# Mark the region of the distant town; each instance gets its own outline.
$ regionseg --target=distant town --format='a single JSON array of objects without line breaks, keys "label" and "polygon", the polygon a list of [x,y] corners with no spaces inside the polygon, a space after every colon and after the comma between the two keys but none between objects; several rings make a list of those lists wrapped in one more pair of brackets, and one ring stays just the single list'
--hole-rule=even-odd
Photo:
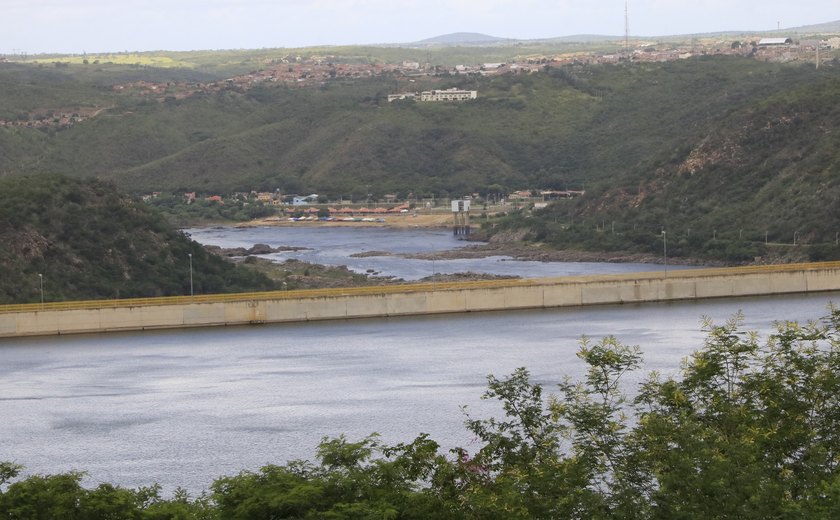
[{"label": "distant town", "polygon": [[[318,218],[326,220],[331,218],[380,216],[415,212],[419,210],[436,211],[448,211],[452,200],[464,200],[471,201],[478,205],[475,209],[485,209],[490,206],[498,208],[532,205],[537,209],[544,208],[551,201],[574,198],[585,194],[584,190],[561,190],[542,189],[538,190],[520,190],[505,194],[500,193],[483,196],[478,193],[452,199],[445,197],[418,197],[411,193],[404,197],[400,197],[396,194],[387,194],[377,197],[370,195],[360,200],[343,199],[333,200],[318,194],[301,195],[293,194],[284,194],[277,190],[273,192],[243,191],[234,192],[225,196],[214,194],[200,195],[196,192],[184,192],[182,202],[189,205],[201,202],[208,204],[256,204],[275,208],[277,213],[287,214],[294,218]],[[152,192],[142,196],[143,201],[152,202],[159,198],[167,196],[161,192]]]},{"label": "distant town", "polygon": [[[131,92],[163,102],[167,97],[182,99],[196,94],[214,92],[226,89],[246,90],[267,83],[278,83],[289,86],[318,86],[330,80],[372,77],[387,75],[406,82],[420,78],[445,78],[461,75],[496,75],[537,72],[548,66],[558,66],[574,64],[604,64],[624,62],[663,62],[707,55],[749,56],[762,61],[782,62],[815,60],[818,49],[828,51],[840,49],[840,37],[822,40],[803,40],[796,42],[791,38],[765,38],[750,42],[732,41],[721,41],[714,45],[695,43],[679,47],[665,46],[652,42],[637,42],[631,50],[611,54],[575,53],[552,56],[533,56],[523,60],[506,63],[484,63],[476,65],[458,65],[448,68],[428,63],[405,61],[398,64],[379,63],[361,64],[339,63],[340,57],[331,55],[306,58],[292,55],[268,61],[265,68],[221,81],[208,83],[153,83],[142,81],[113,86],[114,90]],[[428,95],[439,95],[440,91],[432,91]]]},{"label": "distant town", "polygon": [[[304,57],[292,54],[266,60],[263,68],[223,80],[208,82],[154,82],[142,80],[113,85],[113,91],[159,102],[185,99],[196,95],[230,91],[244,92],[259,86],[274,84],[298,88],[317,87],[331,81],[388,76],[397,81],[396,91],[387,96],[388,101],[411,99],[418,101],[468,101],[477,97],[477,91],[447,90],[417,91],[410,86],[420,78],[428,81],[442,81],[463,75],[500,75],[538,72],[548,66],[659,62],[679,60],[699,56],[742,56],[770,62],[806,61],[819,66],[821,62],[836,58],[840,49],[840,37],[795,40],[788,37],[773,37],[748,41],[722,40],[711,42],[695,40],[681,45],[657,42],[634,41],[631,46],[614,53],[577,52],[546,56],[532,56],[504,63],[486,63],[448,67],[413,61],[397,63],[342,63],[342,58],[334,55]],[[0,120],[0,127],[67,128],[107,111],[107,107],[80,107],[44,108],[20,115],[14,120]],[[8,61],[8,57],[0,57],[0,62]],[[64,65],[59,60],[55,66]]]}]

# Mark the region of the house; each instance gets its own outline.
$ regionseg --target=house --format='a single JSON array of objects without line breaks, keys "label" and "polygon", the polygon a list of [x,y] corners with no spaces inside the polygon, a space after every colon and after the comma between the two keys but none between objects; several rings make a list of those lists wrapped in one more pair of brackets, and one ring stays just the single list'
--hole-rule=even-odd
[{"label": "house", "polygon": [[798,47],[802,50],[816,50],[822,46],[822,41],[814,39],[808,40],[801,40]]},{"label": "house", "polygon": [[571,198],[583,195],[585,191],[579,190],[541,190],[540,194],[545,201],[556,200],[566,198]]},{"label": "house", "polygon": [[757,45],[759,47],[778,47],[792,44],[793,40],[790,38],[762,38]]},{"label": "house", "polygon": [[308,205],[313,202],[317,202],[318,198],[318,194],[313,194],[306,196],[294,196],[292,200],[292,205],[295,206]]},{"label": "house", "polygon": [[563,198],[567,198],[570,196],[568,192],[564,190],[541,190],[540,193],[544,201],[557,200]]},{"label": "house", "polygon": [[521,191],[516,191],[508,195],[508,200],[520,200],[525,199],[532,198],[532,194],[530,190],[519,190]]},{"label": "house", "polygon": [[224,203],[222,197],[218,195],[214,195],[212,196],[206,197],[205,200],[209,202],[215,202],[223,205]]},{"label": "house", "polygon": [[388,95],[388,102],[392,102],[396,100],[414,99],[417,95],[416,91],[408,93],[392,94]]},{"label": "house", "polygon": [[185,194],[184,192],[184,197],[187,204],[189,204],[196,200],[196,192],[186,192]]}]

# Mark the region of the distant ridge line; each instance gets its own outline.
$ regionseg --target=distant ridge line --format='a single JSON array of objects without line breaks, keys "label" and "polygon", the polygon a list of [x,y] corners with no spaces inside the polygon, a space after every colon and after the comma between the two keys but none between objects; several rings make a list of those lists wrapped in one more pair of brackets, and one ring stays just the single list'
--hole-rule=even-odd
[{"label": "distant ridge line", "polygon": [[[509,38],[500,37],[474,32],[457,32],[437,36],[414,42],[408,42],[394,45],[421,46],[476,45],[484,45],[502,43],[526,43],[579,42],[612,41],[621,40],[625,37],[618,35],[581,34],[542,38],[529,39]],[[629,35],[634,39],[677,38],[704,36],[729,36],[775,34],[789,33],[800,34],[840,33],[840,19],[823,23],[778,29],[758,30],[731,30],[693,33],[664,35]]]}]

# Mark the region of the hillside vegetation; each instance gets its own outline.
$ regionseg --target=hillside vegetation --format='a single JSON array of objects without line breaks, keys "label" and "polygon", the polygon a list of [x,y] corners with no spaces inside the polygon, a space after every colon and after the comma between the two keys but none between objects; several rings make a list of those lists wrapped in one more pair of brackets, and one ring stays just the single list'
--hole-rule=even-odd
[{"label": "hillside vegetation", "polygon": [[[457,75],[419,78],[413,83],[399,77],[325,81],[320,88],[299,89],[273,85],[225,89],[162,102],[114,92],[94,81],[88,72],[77,76],[59,69],[34,72],[0,68],[0,88],[15,93],[15,106],[62,102],[50,98],[58,92],[75,102],[89,91],[98,104],[111,106],[103,114],[66,129],[0,128],[0,173],[57,173],[105,178],[132,192],[165,191],[223,192],[255,189],[349,197],[389,193],[431,195],[505,192],[526,188],[586,189],[586,196],[573,203],[558,204],[531,222],[502,224],[498,229],[526,226],[531,239],[558,245],[585,242],[596,248],[637,247],[652,252],[661,246],[660,230],[680,230],[682,243],[675,236],[673,255],[731,247],[717,242],[720,237],[748,236],[752,242],[794,242],[831,245],[836,231],[838,188],[840,69],[833,61],[821,67],[765,63],[750,58],[712,57],[669,62],[551,68],[539,73],[481,77]],[[385,101],[386,93],[448,87],[478,89],[479,100],[454,104]],[[609,224],[611,238],[566,234],[569,225],[603,229]],[[27,85],[62,81],[61,86],[33,90],[32,100],[13,78],[28,74]],[[764,252],[751,244],[723,257],[752,258]],[[155,74],[186,77],[198,71],[147,69]],[[815,252],[814,257],[832,257],[831,249]],[[647,233],[644,237],[629,237],[632,231]]]},{"label": "hillside vegetation", "polygon": [[[836,70],[815,71],[801,67],[745,71],[748,80],[720,74],[720,69],[704,68],[707,74],[666,93],[657,80],[643,80],[631,98],[646,97],[651,105],[644,113],[660,123],[652,126],[639,118],[629,123],[622,151],[613,157],[630,159],[625,169],[616,164],[613,175],[589,184],[585,198],[559,202],[527,219],[511,218],[487,231],[491,234],[513,229],[527,232],[526,239],[558,246],[720,259],[725,261],[824,260],[840,258],[837,235],[840,230],[840,136],[835,122],[840,120],[840,87]],[[616,117],[607,124],[621,124]],[[671,78],[671,88],[679,79]]]},{"label": "hillside vegetation", "polygon": [[190,294],[190,255],[192,255],[194,290],[197,294],[273,289],[275,284],[262,275],[235,266],[212,254],[167,223],[159,214],[121,194],[109,183],[98,180],[77,180],[51,175],[0,178],[0,284],[0,303],[30,303],[40,301],[42,275],[44,301],[120,298]]}]

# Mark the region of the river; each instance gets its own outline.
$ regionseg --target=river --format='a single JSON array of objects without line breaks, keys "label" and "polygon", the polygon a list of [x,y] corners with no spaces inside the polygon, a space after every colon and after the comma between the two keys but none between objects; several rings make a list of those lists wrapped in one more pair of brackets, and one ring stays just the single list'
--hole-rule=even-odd
[{"label": "river", "polygon": [[[443,229],[399,229],[368,227],[299,227],[257,227],[239,228],[223,227],[186,229],[193,239],[205,245],[215,245],[226,248],[241,247],[248,248],[259,242],[274,247],[286,246],[311,248],[306,250],[283,252],[260,256],[278,261],[291,258],[326,265],[346,265],[349,269],[361,273],[372,271],[382,276],[391,276],[408,280],[417,280],[435,273],[450,274],[468,272],[527,277],[546,277],[620,273],[662,270],[665,266],[639,263],[557,262],[517,261],[505,256],[493,256],[484,258],[440,260],[407,259],[397,255],[444,251],[465,247],[471,244],[454,236],[451,231]],[[381,250],[395,256],[377,256],[355,257],[351,255]],[[681,269],[687,266],[669,266],[668,269]]]},{"label": "river", "polygon": [[683,358],[702,344],[701,316],[707,315],[720,322],[743,309],[747,328],[767,331],[774,319],[809,320],[827,314],[826,303],[840,300],[840,293],[817,295],[602,307],[263,326],[0,340],[0,459],[24,464],[31,473],[51,473],[74,469],[89,471],[86,484],[109,482],[132,487],[158,482],[169,492],[179,485],[195,493],[207,488],[214,478],[298,458],[312,458],[320,438],[346,433],[352,440],[376,431],[388,442],[406,442],[425,431],[445,447],[479,448],[463,426],[462,404],[481,417],[499,413],[493,403],[480,400],[487,374],[504,375],[523,365],[531,369],[535,380],[550,386],[567,376],[580,378],[584,368],[575,355],[580,335],[596,338],[614,334],[625,343],[640,345],[645,354],[646,368],[627,382],[631,390],[646,371],[674,372]]}]

